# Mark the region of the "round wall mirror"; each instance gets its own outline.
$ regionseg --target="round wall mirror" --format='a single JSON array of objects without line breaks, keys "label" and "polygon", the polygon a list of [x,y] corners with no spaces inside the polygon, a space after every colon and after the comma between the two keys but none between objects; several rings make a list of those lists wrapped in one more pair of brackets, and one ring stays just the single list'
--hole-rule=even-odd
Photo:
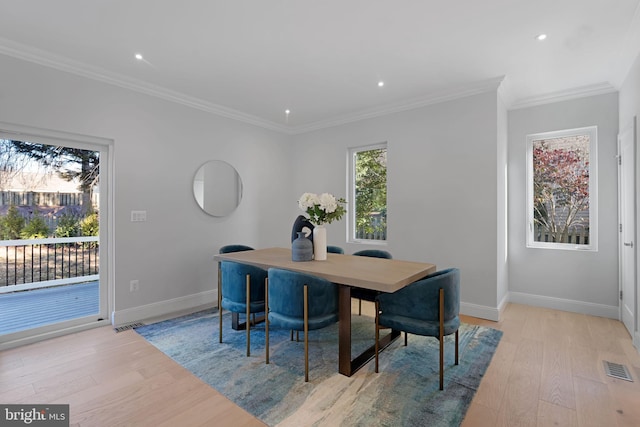
[{"label": "round wall mirror", "polygon": [[241,202],[243,189],[241,178],[235,168],[226,162],[219,160],[213,160],[205,163],[197,170],[193,182],[193,188],[194,196],[199,206],[207,213],[215,217],[223,217],[232,213]]}]

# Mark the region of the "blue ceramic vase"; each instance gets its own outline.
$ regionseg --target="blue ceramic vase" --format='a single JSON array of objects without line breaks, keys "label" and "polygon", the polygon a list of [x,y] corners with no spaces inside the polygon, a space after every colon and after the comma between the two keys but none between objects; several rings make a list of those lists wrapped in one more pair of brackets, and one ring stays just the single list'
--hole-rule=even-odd
[{"label": "blue ceramic vase", "polygon": [[292,261],[311,261],[313,258],[313,243],[306,237],[304,232],[298,232],[298,237],[293,241],[292,246]]}]

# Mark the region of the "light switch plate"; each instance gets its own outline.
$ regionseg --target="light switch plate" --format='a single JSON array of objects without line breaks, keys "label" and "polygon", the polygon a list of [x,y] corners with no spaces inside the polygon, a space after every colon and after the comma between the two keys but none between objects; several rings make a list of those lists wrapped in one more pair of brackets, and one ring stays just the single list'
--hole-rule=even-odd
[{"label": "light switch plate", "polygon": [[131,211],[131,222],[145,222],[147,219],[147,212],[145,211]]}]

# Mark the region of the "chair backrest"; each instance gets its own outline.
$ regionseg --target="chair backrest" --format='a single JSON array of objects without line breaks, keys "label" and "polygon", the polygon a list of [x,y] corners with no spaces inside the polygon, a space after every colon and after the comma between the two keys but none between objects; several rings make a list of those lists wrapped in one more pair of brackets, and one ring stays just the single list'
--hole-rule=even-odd
[{"label": "chair backrest", "polygon": [[324,316],[337,313],[338,309],[338,289],[337,285],[325,279],[312,275],[271,267],[268,271],[269,283],[269,306],[270,312],[274,312],[288,317],[303,318],[304,285],[308,285],[309,318]]},{"label": "chair backrest", "polygon": [[392,255],[388,251],[376,249],[364,249],[366,250],[361,250],[353,253],[353,255],[379,258],[392,259]]},{"label": "chair backrest", "polygon": [[255,249],[249,246],[237,244],[230,244],[232,245],[227,245],[220,248],[219,251],[220,254],[224,254],[228,253],[244,251],[253,250]]},{"label": "chair backrest", "polygon": [[246,304],[246,275],[250,274],[251,292],[250,300],[254,302],[258,301],[262,302],[265,298],[264,286],[267,275],[267,271],[261,268],[250,265],[233,262],[224,261],[220,263],[222,282],[222,297],[239,304]]},{"label": "chair backrest", "polygon": [[391,294],[382,294],[378,296],[383,313],[395,314],[427,321],[437,321],[439,314],[439,288],[444,290],[444,321],[453,319],[459,315],[460,297],[460,273],[458,268],[450,268],[432,274],[422,279],[416,281]]},{"label": "chair backrest", "polygon": [[327,252],[330,253],[344,254],[344,251],[342,247],[329,245],[327,247]]}]

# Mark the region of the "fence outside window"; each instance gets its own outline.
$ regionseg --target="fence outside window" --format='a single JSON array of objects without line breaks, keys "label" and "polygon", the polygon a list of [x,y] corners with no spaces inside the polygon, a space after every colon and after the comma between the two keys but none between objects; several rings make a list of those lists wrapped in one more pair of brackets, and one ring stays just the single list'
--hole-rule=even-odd
[{"label": "fence outside window", "polygon": [[0,206],[9,206],[13,205],[18,206],[73,206],[82,204],[82,193],[41,192],[25,191],[0,191]]},{"label": "fence outside window", "polygon": [[535,241],[539,242],[562,243],[581,245],[589,245],[589,227],[571,227],[566,234],[566,240],[560,241],[559,242],[555,241],[552,234],[543,226],[539,224],[534,224],[534,233]]},{"label": "fence outside window", "polygon": [[373,213],[368,215],[368,219],[367,224],[356,228],[355,237],[357,239],[376,240],[385,241],[387,237],[386,215],[382,213]]}]

